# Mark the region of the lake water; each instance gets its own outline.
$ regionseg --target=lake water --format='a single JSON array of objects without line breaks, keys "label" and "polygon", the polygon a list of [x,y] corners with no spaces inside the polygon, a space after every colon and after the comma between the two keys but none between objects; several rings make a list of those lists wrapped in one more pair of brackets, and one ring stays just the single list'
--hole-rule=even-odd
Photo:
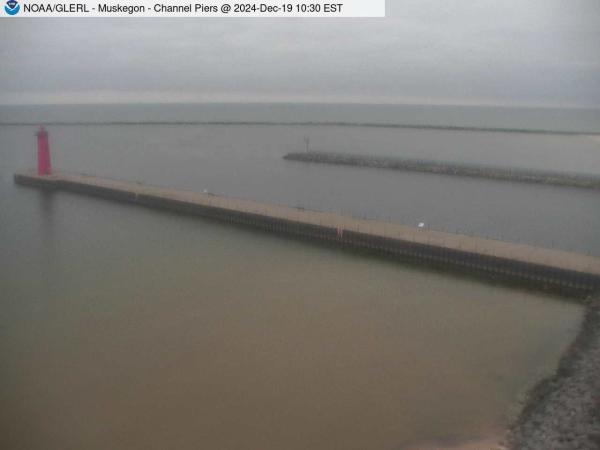
[{"label": "lake water", "polygon": [[[562,136],[558,135],[361,127],[256,125],[91,125],[50,127],[54,166],[62,169],[192,190],[208,190],[218,194],[392,221],[413,225],[423,222],[431,229],[470,234],[600,255],[600,196],[596,190],[508,182],[352,167],[321,166],[282,160],[287,152],[301,150],[304,145],[303,136],[311,136],[311,147],[318,150],[402,156],[585,173],[600,174],[600,138],[596,136]],[[2,127],[2,149],[11,152],[15,167],[26,168],[35,164],[34,127]]]},{"label": "lake water", "polygon": [[[518,400],[539,378],[553,370],[561,353],[575,336],[582,317],[582,307],[546,295],[494,285],[198,219],[64,193],[49,194],[13,185],[12,173],[34,165],[33,126],[1,126],[0,131],[0,422],[0,447],[20,449],[198,449],[400,449],[422,442],[466,439],[492,434],[503,428],[518,409]],[[426,157],[600,173],[600,142],[594,137],[322,126],[162,125],[90,126],[50,126],[53,163],[58,168],[162,185],[379,218],[453,231],[457,229],[540,245],[600,253],[598,192],[585,190],[342,167],[308,165],[282,160],[283,153],[301,149],[306,134],[317,149]]]}]

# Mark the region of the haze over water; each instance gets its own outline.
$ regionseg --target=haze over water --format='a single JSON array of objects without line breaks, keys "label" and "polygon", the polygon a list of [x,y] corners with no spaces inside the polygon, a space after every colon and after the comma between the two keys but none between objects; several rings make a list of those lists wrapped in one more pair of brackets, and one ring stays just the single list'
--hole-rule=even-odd
[{"label": "haze over water", "polygon": [[[423,441],[473,438],[499,432],[518,409],[518,399],[542,376],[550,372],[578,329],[582,308],[546,295],[498,286],[212,222],[63,193],[50,194],[15,186],[11,174],[34,165],[34,126],[0,126],[0,284],[3,294],[0,322],[0,352],[3,381],[0,385],[0,447],[59,449],[151,448],[278,449],[399,449]],[[598,192],[585,190],[342,167],[304,165],[281,159],[286,152],[302,149],[304,136],[310,136],[313,149],[417,157],[600,173],[600,144],[596,137],[363,127],[266,125],[82,125],[49,127],[54,166],[66,170],[317,209],[415,224],[422,221],[434,229],[467,231],[545,246],[600,253]]]}]

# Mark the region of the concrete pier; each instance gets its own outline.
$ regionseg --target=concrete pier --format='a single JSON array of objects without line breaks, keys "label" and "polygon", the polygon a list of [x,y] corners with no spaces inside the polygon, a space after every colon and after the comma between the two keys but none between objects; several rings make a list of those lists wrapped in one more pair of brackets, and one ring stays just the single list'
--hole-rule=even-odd
[{"label": "concrete pier", "polygon": [[565,186],[593,189],[600,189],[600,176],[588,174],[582,174],[507,167],[481,165],[443,161],[404,158],[384,156],[357,155],[353,154],[310,151],[312,152],[297,152],[286,154],[283,159],[303,162],[377,168],[449,175],[531,183]]},{"label": "concrete pier", "polygon": [[344,247],[366,250],[377,253],[398,257],[404,260],[421,262],[438,267],[456,269],[466,272],[541,287],[576,293],[586,293],[600,288],[600,258],[562,251],[475,237],[421,229],[397,224],[363,219],[207,194],[150,186],[141,184],[91,176],[61,173],[45,176],[41,176],[34,173],[18,173],[13,176],[16,183],[45,189],[70,191],[120,201],[196,215],[257,228],[270,232],[327,242]]}]

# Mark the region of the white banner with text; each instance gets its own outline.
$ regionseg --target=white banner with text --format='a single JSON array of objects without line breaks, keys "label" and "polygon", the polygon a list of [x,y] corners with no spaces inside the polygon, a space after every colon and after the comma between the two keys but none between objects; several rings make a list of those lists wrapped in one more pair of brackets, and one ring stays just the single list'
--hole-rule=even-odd
[{"label": "white banner with text", "polygon": [[187,17],[204,18],[225,18],[229,17],[246,18],[337,18],[360,17],[385,17],[385,0],[334,0],[330,1],[310,0],[303,1],[267,0],[238,2],[227,0],[215,0],[201,3],[179,0],[162,2],[154,0],[134,0],[118,2],[104,2],[96,0],[79,0],[73,3],[30,0],[1,0],[4,4],[0,17],[8,18],[43,17],[70,17],[74,18],[93,17],[118,17],[123,18],[132,17],[183,18]]}]

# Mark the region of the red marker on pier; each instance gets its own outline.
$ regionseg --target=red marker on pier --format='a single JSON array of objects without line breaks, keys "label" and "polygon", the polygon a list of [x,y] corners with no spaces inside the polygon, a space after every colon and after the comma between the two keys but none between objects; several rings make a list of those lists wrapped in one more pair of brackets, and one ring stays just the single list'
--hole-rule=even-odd
[{"label": "red marker on pier", "polygon": [[51,175],[51,164],[49,142],[49,136],[47,130],[41,125],[39,129],[36,133],[38,149],[38,175]]}]

